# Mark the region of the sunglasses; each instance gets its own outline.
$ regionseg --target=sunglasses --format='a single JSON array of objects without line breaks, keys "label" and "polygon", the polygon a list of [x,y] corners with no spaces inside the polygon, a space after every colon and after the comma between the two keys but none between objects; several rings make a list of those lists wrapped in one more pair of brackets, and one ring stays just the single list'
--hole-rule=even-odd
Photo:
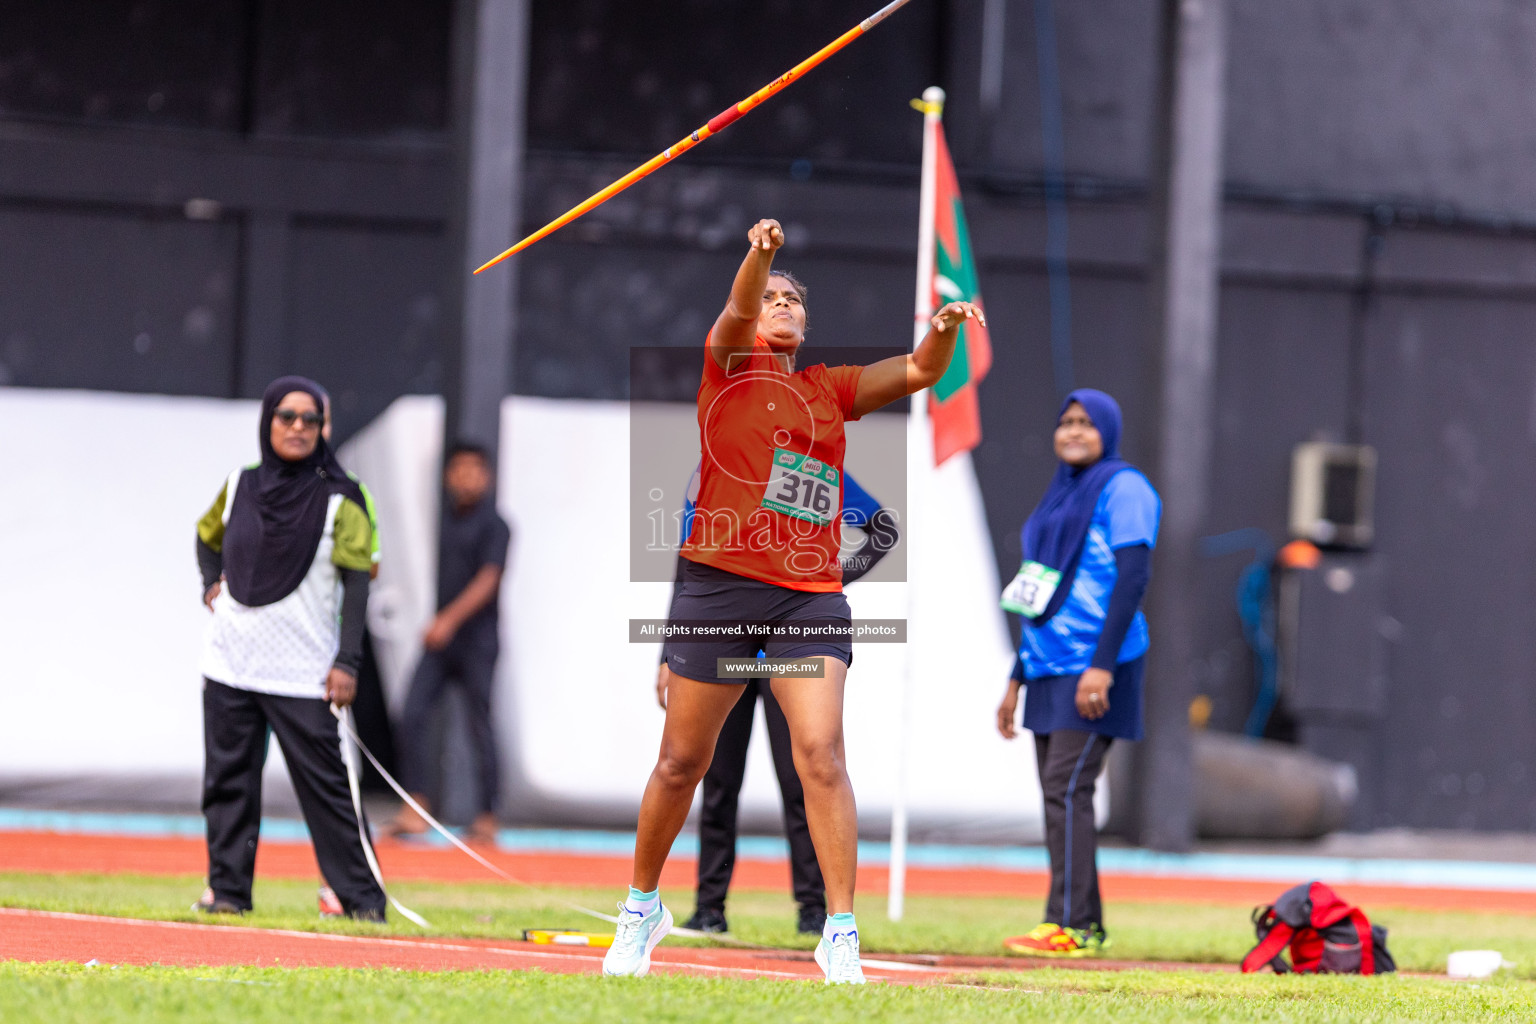
[{"label": "sunglasses", "polygon": [[306,411],[302,413],[285,408],[274,411],[274,418],[285,426],[291,426],[297,421],[301,423],[305,430],[317,427],[323,422],[323,417],[320,413]]}]

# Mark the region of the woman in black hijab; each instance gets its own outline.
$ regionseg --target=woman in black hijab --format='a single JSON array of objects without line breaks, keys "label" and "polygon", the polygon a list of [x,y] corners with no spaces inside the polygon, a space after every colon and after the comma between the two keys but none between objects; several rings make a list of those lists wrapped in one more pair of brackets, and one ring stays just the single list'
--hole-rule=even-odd
[{"label": "woman in black hijab", "polygon": [[202,806],[207,822],[210,885],[194,908],[213,913],[242,913],[250,908],[268,731],[277,734],[320,866],[349,917],[383,921],[386,897],[367,863],[366,826],[352,804],[338,724],[328,705],[347,706],[353,698],[361,655],[371,560],[372,529],[358,485],[347,476],[322,433],[324,392],[315,382],[292,376],[273,381],[263,396],[259,429],[261,462],[235,471],[198,525],[197,551],[206,604],[213,613],[202,660],[205,745],[205,773]]}]

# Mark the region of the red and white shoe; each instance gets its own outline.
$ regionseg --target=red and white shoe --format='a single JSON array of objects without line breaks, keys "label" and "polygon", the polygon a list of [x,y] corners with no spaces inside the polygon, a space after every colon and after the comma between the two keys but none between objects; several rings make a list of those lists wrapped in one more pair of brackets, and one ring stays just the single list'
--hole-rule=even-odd
[{"label": "red and white shoe", "polygon": [[217,899],[211,887],[206,887],[197,901],[191,907],[192,911],[209,914],[227,915],[240,915],[244,913],[242,908],[229,901]]},{"label": "red and white shoe", "polygon": [[327,885],[321,885],[318,890],[318,900],[319,914],[322,919],[343,917],[345,913],[344,909],[335,891]]}]

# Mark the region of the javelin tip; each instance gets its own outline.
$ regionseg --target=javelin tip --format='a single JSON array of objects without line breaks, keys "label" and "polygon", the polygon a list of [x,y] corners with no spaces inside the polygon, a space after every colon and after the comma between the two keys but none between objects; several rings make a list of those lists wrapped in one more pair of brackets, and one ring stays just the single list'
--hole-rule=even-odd
[{"label": "javelin tip", "polygon": [[517,252],[524,246],[521,242],[520,244],[504,251],[495,257],[474,270],[472,274],[477,274],[504,261]]}]

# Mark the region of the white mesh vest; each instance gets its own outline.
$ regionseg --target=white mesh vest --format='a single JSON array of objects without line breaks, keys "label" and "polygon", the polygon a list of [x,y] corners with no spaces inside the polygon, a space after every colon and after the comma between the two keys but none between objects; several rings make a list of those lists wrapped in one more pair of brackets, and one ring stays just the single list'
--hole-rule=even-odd
[{"label": "white mesh vest", "polygon": [[[339,569],[332,563],[335,518],[344,497],[333,493],[327,506],[324,530],[308,573],[293,592],[273,604],[252,608],[239,603],[224,585],[217,597],[200,664],[201,674],[208,678],[235,688],[286,696],[324,699],[326,678],[338,652],[341,585]],[[235,471],[228,480],[223,517],[227,526],[241,470]]]}]

